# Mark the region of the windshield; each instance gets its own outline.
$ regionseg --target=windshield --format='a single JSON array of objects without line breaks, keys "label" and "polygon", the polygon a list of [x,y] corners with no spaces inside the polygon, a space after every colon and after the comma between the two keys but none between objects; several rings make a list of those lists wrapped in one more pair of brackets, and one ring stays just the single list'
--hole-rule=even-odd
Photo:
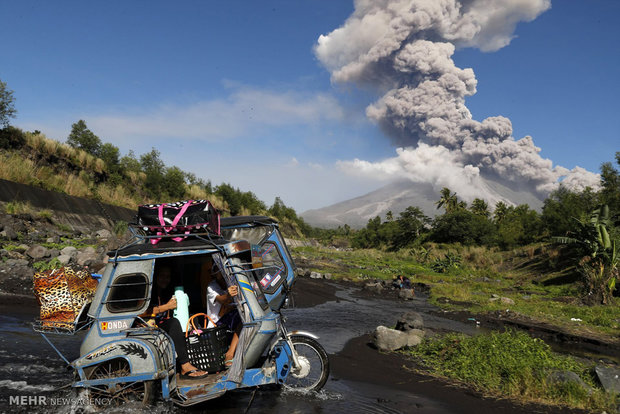
[{"label": "windshield", "polygon": [[272,228],[268,226],[258,226],[254,227],[247,227],[227,229],[222,229],[222,236],[227,239],[232,241],[237,240],[247,240],[250,244],[259,245],[263,243],[267,239],[271,233]]}]

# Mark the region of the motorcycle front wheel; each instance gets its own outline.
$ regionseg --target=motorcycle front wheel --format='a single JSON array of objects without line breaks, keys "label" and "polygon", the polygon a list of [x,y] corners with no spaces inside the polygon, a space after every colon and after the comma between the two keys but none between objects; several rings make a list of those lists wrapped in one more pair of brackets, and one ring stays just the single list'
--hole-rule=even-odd
[{"label": "motorcycle front wheel", "polygon": [[298,356],[299,368],[294,366],[284,382],[284,386],[298,390],[306,390],[319,391],[325,384],[329,375],[329,360],[327,354],[321,345],[314,339],[306,336],[292,335],[290,339]]}]

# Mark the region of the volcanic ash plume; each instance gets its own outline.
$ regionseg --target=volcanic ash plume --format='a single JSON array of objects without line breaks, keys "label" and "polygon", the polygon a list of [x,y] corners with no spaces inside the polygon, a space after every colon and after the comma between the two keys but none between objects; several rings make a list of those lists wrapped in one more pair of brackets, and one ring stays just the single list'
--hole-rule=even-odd
[{"label": "volcanic ash plume", "polygon": [[[590,186],[596,189],[599,185],[599,176],[578,167],[571,171],[561,167],[553,167],[551,161],[541,157],[530,136],[517,140],[513,138],[511,121],[503,116],[489,117],[481,122],[473,120],[464,99],[476,93],[477,80],[472,69],[457,68],[451,58],[457,47],[476,47],[484,51],[494,51],[510,44],[516,24],[522,21],[531,21],[551,6],[549,0],[357,0],[354,12],[341,27],[318,39],[314,53],[330,71],[334,82],[350,82],[377,89],[384,96],[366,108],[366,115],[380,126],[399,148],[395,158],[378,163],[370,163],[358,160],[342,163],[344,167],[396,177],[406,177],[413,180],[430,182],[438,186],[467,186],[472,191],[460,190],[465,199],[472,199],[483,186],[481,176],[503,182],[514,188],[525,189],[543,197],[559,185],[559,180],[569,188],[577,190]],[[440,160],[428,156],[434,146],[444,158]],[[444,168],[447,161],[452,168]]]}]

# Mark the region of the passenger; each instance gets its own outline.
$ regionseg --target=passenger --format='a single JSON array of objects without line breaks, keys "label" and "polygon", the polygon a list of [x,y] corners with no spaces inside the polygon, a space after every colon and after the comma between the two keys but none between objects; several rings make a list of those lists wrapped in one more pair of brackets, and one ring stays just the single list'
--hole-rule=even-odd
[{"label": "passenger", "polygon": [[226,326],[228,330],[233,332],[232,340],[229,348],[225,356],[225,366],[229,368],[232,364],[236,348],[238,343],[240,330],[242,325],[240,316],[232,299],[239,294],[237,285],[229,286],[225,291],[226,282],[223,279],[222,271],[214,265],[210,272],[205,272],[208,281],[207,294],[207,315],[219,326]]},{"label": "passenger", "polygon": [[392,282],[392,287],[396,289],[398,289],[402,288],[402,284],[401,277],[400,275],[396,277],[395,277]]},{"label": "passenger", "polygon": [[[172,338],[177,355],[177,360],[181,366],[181,377],[187,379],[199,379],[207,377],[208,373],[204,371],[200,370],[190,363],[186,347],[185,337],[179,321],[175,318],[171,316],[170,311],[176,309],[177,305],[175,295],[170,285],[171,277],[171,271],[170,267],[160,267],[155,280],[155,285],[153,290],[150,304],[145,315],[155,317],[155,321],[158,327],[165,331]],[[165,303],[162,302],[168,298],[171,298]]]}]

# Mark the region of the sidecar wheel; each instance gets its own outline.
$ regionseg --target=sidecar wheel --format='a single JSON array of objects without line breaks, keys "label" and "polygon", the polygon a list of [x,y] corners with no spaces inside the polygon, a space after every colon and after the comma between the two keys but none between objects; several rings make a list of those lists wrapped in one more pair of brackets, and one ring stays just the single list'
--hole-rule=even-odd
[{"label": "sidecar wheel", "polygon": [[327,354],[321,345],[314,339],[305,336],[293,335],[291,340],[298,355],[300,366],[297,370],[293,369],[286,378],[284,386],[300,390],[310,390],[319,391],[325,384],[329,375],[329,360]]},{"label": "sidecar wheel", "polygon": [[[91,403],[97,408],[113,407],[132,402],[145,406],[149,405],[153,402],[155,394],[155,385],[154,381],[135,382],[130,385],[122,383],[112,386],[103,386],[95,388],[89,388],[88,396]],[[89,379],[99,379],[116,378],[130,375],[130,370],[128,362],[124,359],[115,359],[101,363],[96,366],[90,374]]]}]

